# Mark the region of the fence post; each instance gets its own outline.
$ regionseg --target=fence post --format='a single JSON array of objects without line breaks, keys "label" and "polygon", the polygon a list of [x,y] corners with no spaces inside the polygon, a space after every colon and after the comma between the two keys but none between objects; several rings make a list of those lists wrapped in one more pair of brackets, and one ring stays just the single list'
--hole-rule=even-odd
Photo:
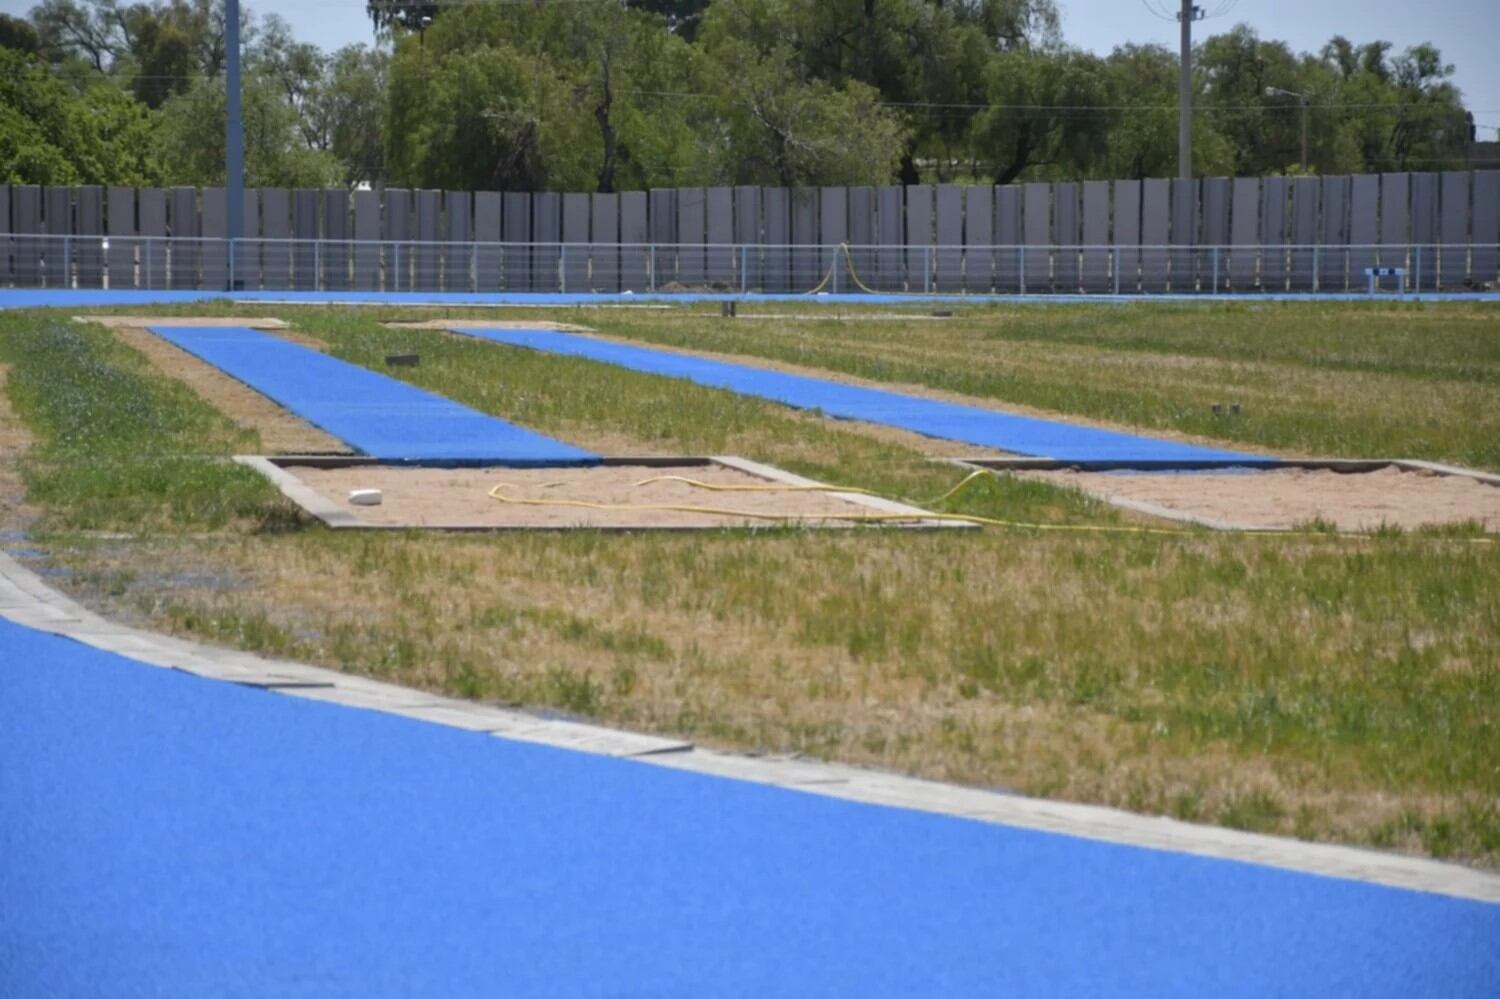
[{"label": "fence post", "polygon": [[654,294],[656,291],[656,282],[655,267],[657,254],[656,243],[649,244],[647,265],[648,275],[648,291]]},{"label": "fence post", "polygon": [[559,287],[560,293],[566,293],[567,255],[567,244],[565,243],[560,246],[558,262],[558,271]]},{"label": "fence post", "polygon": [[1121,293],[1120,252],[1120,244],[1116,243],[1113,249],[1111,261],[1111,265],[1113,273],[1114,294],[1118,297]]},{"label": "fence post", "polygon": [[147,290],[152,290],[152,282],[151,251],[152,241],[149,237],[145,240],[144,249],[144,267]]},{"label": "fence post", "polygon": [[932,279],[932,247],[929,245],[924,247],[924,263],[923,286],[923,293],[928,295],[931,291]]},{"label": "fence post", "polygon": [[227,246],[228,262],[228,290],[232,291],[236,290],[235,279],[235,274],[237,242],[234,238],[229,238]]},{"label": "fence post", "polygon": [[740,249],[740,267],[742,295],[748,294],[748,244],[741,244]]},{"label": "fence post", "polygon": [[471,293],[477,294],[479,290],[478,285],[478,258],[477,254],[478,246],[478,242],[476,241],[471,243],[470,262],[470,277]]},{"label": "fence post", "polygon": [[1312,255],[1312,268],[1313,270],[1311,290],[1315,293],[1320,292],[1320,246],[1314,243]]},{"label": "fence post", "polygon": [[321,265],[321,240],[314,240],[314,288],[318,290],[327,290],[324,286]]},{"label": "fence post", "polygon": [[1412,286],[1413,291],[1420,292],[1420,279],[1422,271],[1422,244],[1417,244],[1414,249],[1414,272]]},{"label": "fence post", "polygon": [[1016,249],[1018,257],[1019,285],[1019,291],[1021,295],[1026,294],[1026,254],[1024,249]]},{"label": "fence post", "polygon": [[1219,291],[1219,282],[1220,246],[1214,246],[1212,253],[1213,290],[1213,294],[1217,295]]}]

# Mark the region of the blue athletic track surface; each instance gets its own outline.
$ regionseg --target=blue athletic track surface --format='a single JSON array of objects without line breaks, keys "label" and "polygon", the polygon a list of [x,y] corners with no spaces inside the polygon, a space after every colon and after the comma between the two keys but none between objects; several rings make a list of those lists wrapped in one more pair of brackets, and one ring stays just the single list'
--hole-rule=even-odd
[{"label": "blue athletic track surface", "polygon": [[245,291],[203,290],[0,289],[0,309],[51,308],[81,308],[225,301],[303,305],[514,306],[528,307],[575,306],[641,303],[793,302],[847,305],[994,305],[1085,303],[1103,304],[1166,302],[1186,303],[1311,301],[1316,302],[1500,302],[1500,292],[1452,292],[1367,295],[1363,293],[1297,293],[1084,295],[1048,294],[1008,295],[906,294],[778,294],[674,293],[418,292],[265,290]]},{"label": "blue athletic track surface", "polygon": [[513,465],[576,464],[598,461],[598,456],[468,408],[405,383],[286,340],[248,328],[155,325],[152,332],[264,394],[287,409],[342,440],[363,454],[389,460],[491,460]]},{"label": "blue athletic track surface", "polygon": [[7,996],[443,995],[599,996],[1212,995],[1493,996],[1500,977],[1500,906],[857,803],[534,745],[204,679],[142,664],[0,619],[0,992]]},{"label": "blue athletic track surface", "polygon": [[651,374],[682,379],[799,408],[818,410],[831,417],[876,423],[939,438],[1025,455],[1068,461],[1115,462],[1276,464],[1273,459],[1002,412],[832,381],[554,331],[526,329],[471,328],[455,325],[452,331],[511,346],[592,360]]}]

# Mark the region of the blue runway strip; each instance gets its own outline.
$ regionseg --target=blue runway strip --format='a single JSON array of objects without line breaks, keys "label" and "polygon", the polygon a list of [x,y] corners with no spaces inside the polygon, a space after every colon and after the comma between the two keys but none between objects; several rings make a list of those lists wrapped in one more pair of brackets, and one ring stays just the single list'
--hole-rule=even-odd
[{"label": "blue runway strip", "polygon": [[717,361],[669,351],[628,345],[554,331],[526,329],[468,328],[454,326],[453,331],[508,345],[592,360],[646,373],[684,379],[705,386],[762,398],[798,408],[819,410],[830,416],[891,426],[929,436],[1024,455],[1071,461],[1169,462],[1234,462],[1246,465],[1273,464],[1273,459],[1025,416],[780,372],[748,365]]},{"label": "blue runway strip", "polygon": [[657,995],[1290,995],[1491,996],[1500,975],[1500,906],[868,805],[532,745],[243,687],[149,666],[0,620],[0,992],[9,995]]},{"label": "blue runway strip", "polygon": [[366,455],[391,460],[491,460],[515,465],[576,464],[598,461],[596,455],[479,412],[397,380],[266,333],[246,328],[176,326],[153,326],[151,331],[253,388]]}]

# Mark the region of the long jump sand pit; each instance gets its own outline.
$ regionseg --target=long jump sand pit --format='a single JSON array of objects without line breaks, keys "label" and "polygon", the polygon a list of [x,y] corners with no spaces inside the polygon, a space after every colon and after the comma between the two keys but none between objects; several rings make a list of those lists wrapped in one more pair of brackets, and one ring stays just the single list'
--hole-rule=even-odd
[{"label": "long jump sand pit", "polygon": [[1314,468],[1172,472],[1104,472],[1063,469],[1019,472],[1025,477],[1077,488],[1088,494],[1149,513],[1160,512],[1217,526],[1286,529],[1320,522],[1347,531],[1374,531],[1383,527],[1405,529],[1467,523],[1481,523],[1486,531],[1500,531],[1500,487],[1473,477],[1390,465],[1371,471],[1348,472]]},{"label": "long jump sand pit", "polygon": [[[835,491],[783,471],[741,459],[724,457],[666,462],[616,458],[594,466],[526,468],[497,466],[447,467],[390,464],[334,459],[240,459],[270,476],[288,497],[328,525],[341,528],[468,530],[555,530],[581,528],[616,530],[678,530],[733,528],[890,526],[895,527],[965,527],[921,510],[878,497]],[[380,505],[357,505],[349,499],[354,490],[381,490]]]}]

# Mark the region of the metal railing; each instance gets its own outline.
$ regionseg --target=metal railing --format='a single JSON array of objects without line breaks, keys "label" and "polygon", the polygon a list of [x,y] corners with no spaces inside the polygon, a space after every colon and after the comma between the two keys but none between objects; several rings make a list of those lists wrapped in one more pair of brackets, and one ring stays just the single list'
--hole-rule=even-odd
[{"label": "metal railing", "polygon": [[940,293],[984,295],[1345,293],[1370,291],[1369,268],[1398,269],[1401,273],[1378,278],[1375,287],[1388,292],[1494,290],[1500,270],[1500,244],[1275,245],[1047,245],[921,246],[621,243],[596,244],[253,239],[234,241],[204,237],[37,236],[0,233],[0,287],[293,291],[652,293]]}]

